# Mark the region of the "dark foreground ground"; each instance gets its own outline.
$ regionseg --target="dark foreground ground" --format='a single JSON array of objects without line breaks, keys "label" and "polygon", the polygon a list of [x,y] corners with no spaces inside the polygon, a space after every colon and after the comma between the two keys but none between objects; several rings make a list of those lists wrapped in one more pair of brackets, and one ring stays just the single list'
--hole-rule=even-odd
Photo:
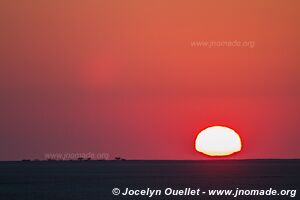
[{"label": "dark foreground ground", "polygon": [[[242,160],[230,161],[225,161],[80,161],[71,161],[49,162],[44,161],[34,162],[0,162],[0,200],[99,200],[122,199],[300,199],[300,194],[298,194],[294,197],[277,195],[273,196],[240,196],[236,198],[232,196],[212,196],[208,195],[208,189],[231,189],[235,190],[237,187],[241,189],[259,189],[298,190],[300,192],[300,160]],[[119,195],[115,197],[112,193],[112,188],[119,188],[123,193],[127,187],[133,189],[160,189],[164,194],[164,189],[169,187],[175,189],[179,189],[190,188],[195,189],[199,188],[206,193],[199,196],[155,196],[150,198],[146,196],[125,196]]]}]

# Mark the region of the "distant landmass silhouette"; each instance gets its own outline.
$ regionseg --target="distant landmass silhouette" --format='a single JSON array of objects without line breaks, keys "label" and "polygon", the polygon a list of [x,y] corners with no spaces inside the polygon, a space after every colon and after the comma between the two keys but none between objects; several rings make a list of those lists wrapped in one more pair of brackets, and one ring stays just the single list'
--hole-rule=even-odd
[{"label": "distant landmass silhouette", "polygon": [[[207,160],[196,161],[154,160],[149,161],[143,160],[127,160],[124,162],[117,162],[123,159],[119,157],[114,160],[98,161],[88,160],[88,162],[82,162],[82,160],[72,161],[31,161],[25,160],[21,161],[0,162],[0,199],[7,200],[15,199],[36,200],[64,200],[68,199],[77,200],[81,200],[85,199],[89,200],[132,199],[150,199],[146,196],[116,196],[111,193],[114,188],[119,188],[123,193],[127,188],[142,189],[157,189],[174,188],[178,189],[185,188],[198,188],[202,191],[207,191],[210,189],[259,189],[296,190],[300,190],[300,160],[296,159],[292,160],[282,160],[278,159],[272,160]],[[178,196],[155,196],[154,199],[268,199],[289,199],[289,196],[239,196],[235,198],[232,196],[212,196],[202,194],[202,196],[190,196],[186,197]]]}]

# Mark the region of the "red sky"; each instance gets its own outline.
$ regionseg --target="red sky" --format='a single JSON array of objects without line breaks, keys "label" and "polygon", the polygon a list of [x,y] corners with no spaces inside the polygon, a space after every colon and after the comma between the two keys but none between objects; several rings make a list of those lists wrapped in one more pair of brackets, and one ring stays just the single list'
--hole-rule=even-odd
[{"label": "red sky", "polygon": [[[248,2],[235,0],[221,1],[164,1],[35,1],[21,1],[1,0],[0,8],[0,160],[10,160],[26,158],[43,158],[45,153],[81,152],[109,153],[111,157],[122,156],[131,159],[203,159],[207,158],[194,151],[194,140],[198,132],[210,125],[224,125],[235,129],[242,137],[244,144],[242,152],[233,158],[300,158],[299,140],[300,96],[300,38],[300,1],[267,1],[253,0]],[[192,41],[255,41],[255,47],[191,47]]]}]

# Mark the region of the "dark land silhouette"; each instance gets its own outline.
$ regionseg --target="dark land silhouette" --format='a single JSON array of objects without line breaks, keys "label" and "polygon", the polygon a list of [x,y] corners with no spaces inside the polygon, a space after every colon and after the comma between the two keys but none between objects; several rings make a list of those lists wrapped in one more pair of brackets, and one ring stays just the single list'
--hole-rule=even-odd
[{"label": "dark land silhouette", "polygon": [[173,196],[169,197],[163,196],[150,197],[144,196],[112,196],[112,188],[120,188],[122,192],[125,188],[144,189],[150,188],[163,190],[169,187],[176,189],[189,188],[199,188],[204,191],[211,189],[267,189],[271,188],[280,190],[284,189],[289,190],[300,190],[300,160],[212,160],[190,161],[140,161],[128,160],[120,162],[121,158],[116,160],[97,161],[89,160],[87,163],[81,160],[75,161],[25,161],[0,162],[0,200],[7,200],[85,200],[135,199],[298,199],[299,193],[293,198],[286,196],[240,196],[236,198],[229,196],[210,196],[206,195],[202,196]]}]

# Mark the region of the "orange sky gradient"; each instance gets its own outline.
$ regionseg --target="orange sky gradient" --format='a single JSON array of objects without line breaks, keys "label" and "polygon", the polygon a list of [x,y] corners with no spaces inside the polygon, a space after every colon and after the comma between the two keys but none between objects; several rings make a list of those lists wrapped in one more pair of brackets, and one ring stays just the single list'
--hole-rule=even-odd
[{"label": "orange sky gradient", "polygon": [[[300,20],[300,2],[296,0],[266,1],[257,0],[249,1],[228,0],[224,1],[191,1],[139,1],[91,1],[39,1],[29,0],[25,1],[1,0],[0,5],[0,150],[0,160],[11,160],[27,158],[43,158],[45,153],[70,152],[101,152],[110,153],[111,157],[120,156],[130,159],[207,159],[194,150],[194,139],[200,131],[212,125],[222,125],[230,127],[239,133],[243,141],[243,150],[232,158],[300,158],[299,140],[300,98]],[[191,41],[235,41],[255,41],[254,48],[240,47],[191,47]]]}]

